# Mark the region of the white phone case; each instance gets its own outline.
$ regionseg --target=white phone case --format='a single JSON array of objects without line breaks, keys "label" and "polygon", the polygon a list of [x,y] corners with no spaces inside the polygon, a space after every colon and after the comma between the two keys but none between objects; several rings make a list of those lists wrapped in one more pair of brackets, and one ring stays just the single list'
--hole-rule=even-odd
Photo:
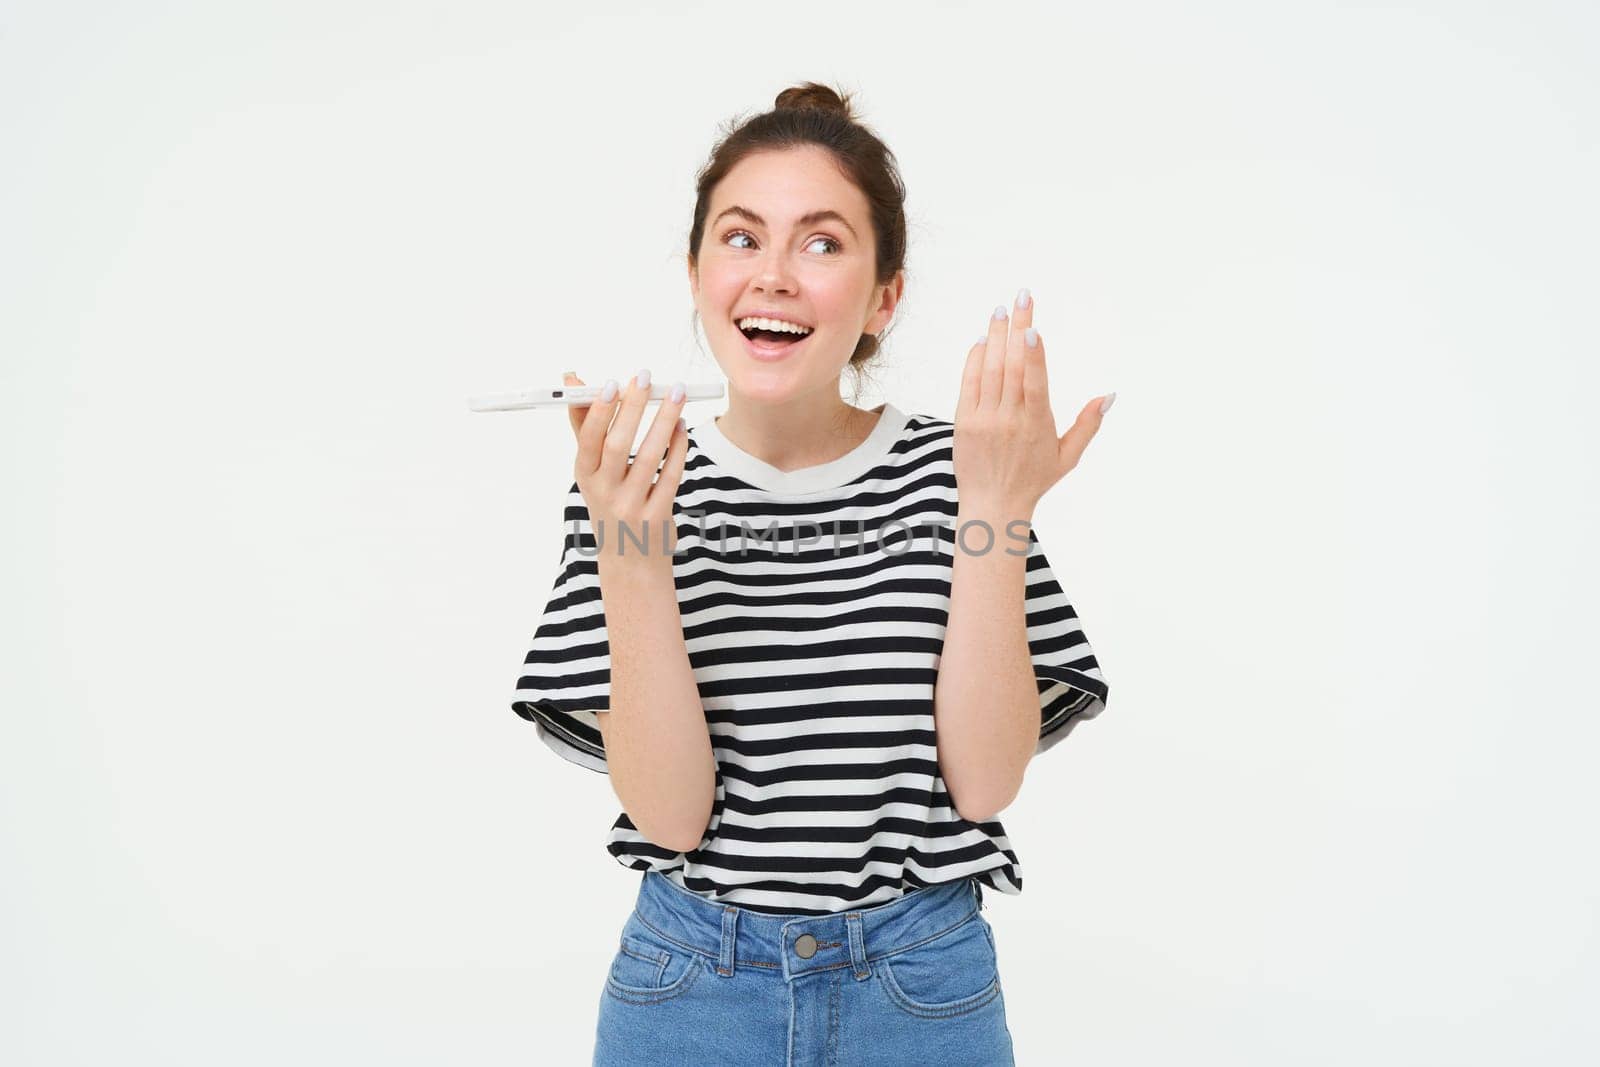
[{"label": "white phone case", "polygon": [[[566,407],[590,404],[597,400],[603,386],[585,385],[581,386],[564,386],[546,389],[530,389],[514,392],[473,396],[468,398],[469,410],[476,412],[505,411],[544,407]],[[685,384],[685,401],[717,399],[724,395],[724,383]],[[669,383],[656,382],[651,384],[649,402],[665,400],[671,387]]]}]

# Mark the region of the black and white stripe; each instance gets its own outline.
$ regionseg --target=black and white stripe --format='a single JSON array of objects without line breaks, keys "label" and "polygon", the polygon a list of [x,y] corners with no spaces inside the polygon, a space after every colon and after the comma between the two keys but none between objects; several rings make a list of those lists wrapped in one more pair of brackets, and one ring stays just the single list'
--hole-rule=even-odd
[{"label": "black and white stripe", "polygon": [[[1021,866],[999,821],[970,823],[955,813],[937,766],[932,697],[948,613],[957,498],[952,459],[953,423],[887,405],[868,440],[836,462],[791,472],[778,471],[732,445],[712,421],[693,429],[675,507],[679,544],[673,567],[682,623],[717,762],[715,808],[700,847],[684,854],[652,844],[623,812],[610,828],[607,849],[625,867],[660,871],[676,883],[713,900],[768,913],[821,914],[882,903],[912,889],[971,875],[1004,894],[1021,892]],[[607,764],[593,713],[608,707],[609,655],[589,516],[575,482],[567,491],[565,539],[557,579],[526,656],[512,705],[550,748],[570,761],[603,773]],[[1103,709],[1109,691],[1074,610],[1058,583],[1035,534],[1029,530],[1025,596],[1028,640],[1040,693],[1041,725],[1036,754],[1045,752]],[[1022,546],[997,529],[994,551]]]}]

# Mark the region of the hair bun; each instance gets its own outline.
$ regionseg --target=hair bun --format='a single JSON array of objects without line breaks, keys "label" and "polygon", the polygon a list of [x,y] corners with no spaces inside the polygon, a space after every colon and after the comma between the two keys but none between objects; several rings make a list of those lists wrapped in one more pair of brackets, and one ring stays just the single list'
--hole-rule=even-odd
[{"label": "hair bun", "polygon": [[848,120],[854,120],[849,104],[850,95],[846,93],[843,97],[832,88],[815,82],[806,83],[785,89],[775,99],[774,110],[791,110],[812,109],[836,113]]}]

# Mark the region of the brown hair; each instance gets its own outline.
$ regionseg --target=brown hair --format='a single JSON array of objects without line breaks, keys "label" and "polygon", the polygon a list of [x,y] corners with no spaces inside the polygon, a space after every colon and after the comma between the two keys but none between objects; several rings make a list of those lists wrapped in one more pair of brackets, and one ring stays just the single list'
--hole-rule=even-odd
[{"label": "brown hair", "polygon": [[[874,133],[855,119],[849,104],[850,96],[813,81],[782,90],[775,99],[774,108],[736,125],[730,122],[696,178],[697,195],[688,243],[690,259],[697,263],[713,189],[740,160],[755,152],[816,145],[832,153],[844,174],[862,191],[868,201],[875,244],[875,284],[885,285],[905,266],[907,233],[904,205],[906,194],[894,155]],[[881,349],[878,336],[862,335],[848,365],[858,373]]]}]

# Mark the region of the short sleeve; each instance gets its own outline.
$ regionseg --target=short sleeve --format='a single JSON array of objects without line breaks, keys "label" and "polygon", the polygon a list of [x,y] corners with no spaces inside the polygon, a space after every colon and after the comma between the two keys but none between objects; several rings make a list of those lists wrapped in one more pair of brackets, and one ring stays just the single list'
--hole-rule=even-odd
[{"label": "short sleeve", "polygon": [[610,683],[609,643],[606,635],[593,532],[577,482],[570,487],[564,512],[565,535],[558,573],[523,662],[512,703],[515,713],[535,724],[539,738],[564,759],[601,773],[607,773],[605,751],[595,712],[608,710]]},{"label": "short sleeve", "polygon": [[1105,707],[1109,689],[1077,613],[1059,583],[1035,533],[1030,528],[1030,542],[1026,570],[1025,609],[1028,642],[1040,698],[1041,724],[1035,755],[1043,753],[1067,737],[1075,726],[1098,715]]}]

